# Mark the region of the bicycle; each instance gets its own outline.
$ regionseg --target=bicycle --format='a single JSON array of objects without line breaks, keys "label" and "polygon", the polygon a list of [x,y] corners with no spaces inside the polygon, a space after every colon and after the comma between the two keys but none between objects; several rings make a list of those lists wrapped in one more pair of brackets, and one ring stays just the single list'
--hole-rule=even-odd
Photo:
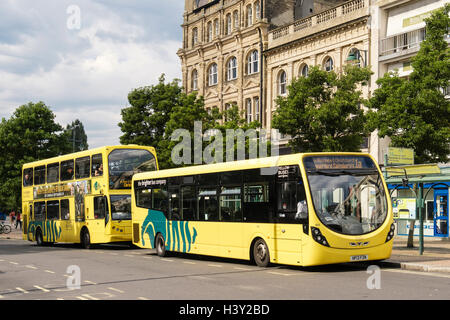
[{"label": "bicycle", "polygon": [[10,225],[5,225],[3,221],[0,225],[0,234],[5,233],[3,234],[7,234],[10,233],[12,229]]}]

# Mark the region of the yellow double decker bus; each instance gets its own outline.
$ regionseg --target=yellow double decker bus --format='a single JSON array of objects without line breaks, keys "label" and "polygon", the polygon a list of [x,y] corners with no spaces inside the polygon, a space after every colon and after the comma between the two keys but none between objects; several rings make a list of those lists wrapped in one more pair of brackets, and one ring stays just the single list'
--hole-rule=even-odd
[{"label": "yellow double decker bus", "polygon": [[270,263],[307,266],[368,260],[382,260],[390,257],[394,230],[392,208],[386,185],[378,166],[370,155],[359,153],[306,153],[165,170],[136,174],[133,178],[132,208],[133,244],[143,248],[155,248],[158,255],[162,256],[171,251],[250,260],[260,266],[266,266]]},{"label": "yellow double decker bus", "polygon": [[134,145],[125,145],[121,146],[107,146],[28,163],[22,167],[22,186],[23,240],[36,241],[38,245],[58,242],[81,243],[82,247],[89,248],[91,244],[131,241],[131,187],[132,175],[138,172],[158,170],[156,153],[153,147],[145,147]]}]

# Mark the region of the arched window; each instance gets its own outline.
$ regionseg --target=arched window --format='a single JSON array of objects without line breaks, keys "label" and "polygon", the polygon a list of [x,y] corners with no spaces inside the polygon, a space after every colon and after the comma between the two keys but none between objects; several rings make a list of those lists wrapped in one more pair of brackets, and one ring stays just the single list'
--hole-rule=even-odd
[{"label": "arched window", "polygon": [[192,47],[196,45],[198,41],[198,29],[195,27],[192,32]]},{"label": "arched window", "polygon": [[232,33],[232,22],[231,15],[230,13],[226,15],[226,34],[229,35]]},{"label": "arched window", "polygon": [[214,63],[209,67],[208,72],[208,85],[211,86],[216,85],[218,82],[217,65],[218,64]]},{"label": "arched window", "polygon": [[236,57],[231,57],[233,58],[229,59],[227,66],[227,79],[228,81],[233,80],[237,78],[237,61]]},{"label": "arched window", "polygon": [[332,58],[330,57],[326,57],[324,61],[323,67],[325,71],[332,71],[334,68],[334,63]]},{"label": "arched window", "polygon": [[307,64],[303,64],[300,69],[300,76],[305,77],[307,77],[309,72],[309,68]]},{"label": "arched window", "polygon": [[253,74],[259,72],[259,65],[258,56],[258,52],[257,50],[253,50],[249,55],[247,59],[247,74]]},{"label": "arched window", "polygon": [[279,95],[285,95],[287,91],[286,89],[287,83],[287,76],[285,71],[283,70],[282,70],[279,75],[278,80],[278,91]]},{"label": "arched window", "polygon": [[191,74],[191,86],[192,90],[198,90],[198,73],[196,69],[194,69]]},{"label": "arched window", "polygon": [[359,50],[355,48],[352,48],[349,53],[348,57],[346,58],[346,62],[347,64],[351,64],[360,67],[361,65],[361,55]]}]

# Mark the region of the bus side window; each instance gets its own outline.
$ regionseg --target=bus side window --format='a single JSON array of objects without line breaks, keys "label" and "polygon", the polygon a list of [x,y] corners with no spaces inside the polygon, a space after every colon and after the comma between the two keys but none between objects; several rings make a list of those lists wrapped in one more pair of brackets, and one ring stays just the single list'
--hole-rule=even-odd
[{"label": "bus side window", "polygon": [[272,221],[272,217],[274,208],[273,204],[274,192],[274,183],[275,175],[260,175],[260,169],[244,170],[244,194],[243,213],[245,222],[267,222]]},{"label": "bus side window", "polygon": [[167,210],[168,208],[168,194],[166,190],[157,188],[156,189],[152,189],[152,209],[156,210],[161,211],[167,216],[168,214]]},{"label": "bus side window", "polygon": [[60,206],[61,220],[69,220],[70,218],[70,214],[69,199],[64,199],[60,201]]},{"label": "bus side window", "polygon": [[53,201],[47,201],[47,220],[58,220],[59,218],[59,201],[57,200]]},{"label": "bus side window", "polygon": [[87,157],[77,158],[75,161],[75,175],[76,179],[89,178],[90,176],[90,158],[88,155]]},{"label": "bus side window", "polygon": [[37,221],[43,221],[45,217],[45,202],[35,202],[34,205],[34,220]]},{"label": "bus side window", "polygon": [[59,163],[53,163],[47,165],[47,183],[59,182]]},{"label": "bus side window", "polygon": [[97,154],[92,156],[92,165],[91,169],[92,173],[92,177],[101,176],[103,175],[103,169],[102,154]]},{"label": "bus side window", "polygon": [[23,186],[29,186],[33,185],[33,168],[23,169]]},{"label": "bus side window", "polygon": [[197,201],[195,191],[195,186],[183,186],[181,189],[181,196],[182,212],[183,220],[189,221],[198,220],[197,213]]},{"label": "bus side window", "polygon": [[46,167],[44,166],[38,166],[40,167],[36,167],[34,171],[34,181],[35,185],[44,184],[45,184]]},{"label": "bus side window", "polygon": [[97,219],[104,219],[106,216],[107,210],[107,206],[106,197],[102,196],[97,196],[99,197],[94,197],[94,218]]},{"label": "bus side window", "polygon": [[72,180],[74,179],[74,160],[67,160],[69,161],[65,161],[61,162],[61,181]]},{"label": "bus side window", "polygon": [[178,187],[172,188],[169,187],[169,211],[170,211],[169,215],[169,219],[172,220],[183,220],[182,211],[181,213],[180,206],[180,198],[179,189]]}]

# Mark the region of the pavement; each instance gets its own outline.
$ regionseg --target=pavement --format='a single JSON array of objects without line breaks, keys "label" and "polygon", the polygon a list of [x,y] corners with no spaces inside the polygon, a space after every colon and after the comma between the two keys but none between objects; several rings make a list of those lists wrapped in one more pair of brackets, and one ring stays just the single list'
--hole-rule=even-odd
[{"label": "pavement", "polygon": [[[438,238],[424,237],[424,251],[422,255],[419,254],[419,241],[418,237],[414,237],[414,245],[411,249],[407,247],[407,236],[395,236],[392,253],[390,258],[383,261],[383,265],[406,270],[439,273],[450,273],[450,238],[444,238],[442,239]],[[18,228],[17,230],[13,224],[12,228],[12,232],[8,234],[0,234],[0,240],[9,239],[22,239],[22,231]],[[5,222],[5,224],[9,224],[9,222]]]}]

